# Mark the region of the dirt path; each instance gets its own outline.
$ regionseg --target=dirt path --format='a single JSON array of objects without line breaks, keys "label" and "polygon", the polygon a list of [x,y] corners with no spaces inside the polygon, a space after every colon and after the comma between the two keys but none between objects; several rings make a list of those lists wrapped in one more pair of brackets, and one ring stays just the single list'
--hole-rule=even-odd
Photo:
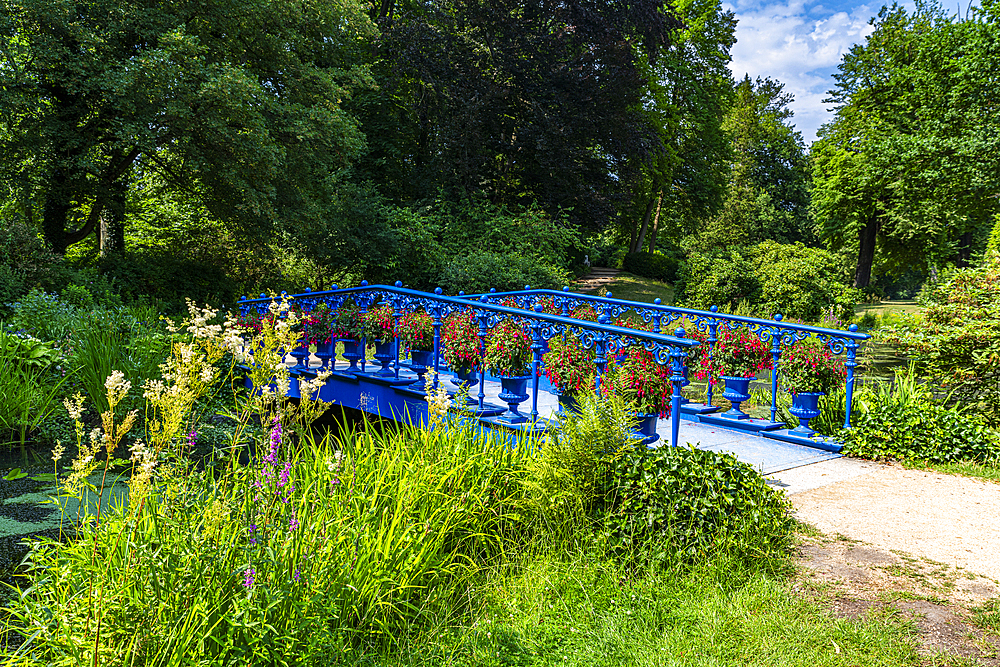
[{"label": "dirt path", "polygon": [[796,586],[801,593],[827,605],[834,617],[851,618],[867,615],[890,615],[912,622],[916,640],[929,665],[950,664],[1000,666],[1000,485],[975,479],[920,470],[908,470],[896,465],[867,464],[871,468],[858,476],[789,495],[799,519],[819,530],[802,539],[798,561],[801,568]]},{"label": "dirt path", "polygon": [[594,292],[600,290],[606,290],[621,271],[618,269],[603,267],[591,267],[589,274],[574,281],[573,286],[574,290],[582,292]]},{"label": "dirt path", "polygon": [[963,568],[995,580],[1000,580],[1000,484],[959,476],[920,470],[908,470],[896,465],[880,465],[867,474],[789,496],[799,518],[827,534],[839,534],[887,549],[895,549]]}]

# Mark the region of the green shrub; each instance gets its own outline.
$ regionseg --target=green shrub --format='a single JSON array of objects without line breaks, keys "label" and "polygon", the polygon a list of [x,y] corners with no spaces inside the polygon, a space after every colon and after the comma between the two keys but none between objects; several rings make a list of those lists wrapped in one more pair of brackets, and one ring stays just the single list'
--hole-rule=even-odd
[{"label": "green shrub", "polygon": [[728,454],[688,447],[661,447],[633,452],[619,462],[616,470],[615,487],[609,495],[615,502],[607,518],[608,533],[613,543],[626,552],[643,547],[652,547],[652,558],[668,562],[677,559],[688,561],[698,560],[713,552],[724,551],[738,559],[774,555],[787,546],[792,527],[789,503],[780,492],[771,489],[757,471]]},{"label": "green shrub", "polygon": [[935,463],[947,463],[964,461],[993,462],[1000,459],[1000,441],[997,433],[988,427],[982,417],[956,406],[949,407],[934,399],[928,388],[920,383],[911,367],[908,372],[897,372],[895,383],[886,383],[858,392],[852,412],[852,428],[841,431],[845,453],[875,460],[889,459]]},{"label": "green shrub", "polygon": [[149,300],[162,302],[172,309],[180,309],[183,305],[183,298],[187,297],[199,303],[230,303],[236,298],[237,288],[232,279],[218,266],[211,263],[178,257],[165,251],[115,253],[100,260],[99,267],[102,274],[112,279],[119,294],[127,301]]},{"label": "green shrub", "polygon": [[3,223],[0,229],[0,304],[9,303],[24,295],[33,288],[51,289],[59,282],[59,278],[65,271],[62,260],[59,256],[51,252],[33,229],[22,222]]},{"label": "green shrub", "polygon": [[444,267],[440,280],[442,288],[449,294],[456,294],[460,291],[471,293],[487,292],[492,288],[502,291],[521,290],[526,285],[536,288],[557,289],[568,282],[567,272],[554,266],[545,264],[538,259],[513,252],[504,253],[482,250],[455,257]]},{"label": "green shrub", "polygon": [[8,321],[9,325],[15,329],[19,329],[39,339],[47,341],[62,341],[78,330],[77,321],[80,314],[77,308],[62,299],[56,294],[46,293],[36,287],[21,299],[11,305],[12,314]]},{"label": "green shrub", "polygon": [[616,459],[621,457],[625,447],[633,443],[634,418],[630,416],[623,401],[613,397],[599,399],[591,392],[580,396],[577,410],[559,413],[558,427],[549,433],[540,451],[528,464],[529,476],[525,483],[533,516],[540,522],[543,532],[563,536],[580,529],[598,506],[603,506],[603,494]]},{"label": "green shrub", "polygon": [[842,262],[834,255],[824,250],[807,247],[801,244],[784,244],[768,241],[748,248],[703,252],[691,251],[684,266],[683,297],[688,304],[702,308],[717,305],[725,310],[731,310],[743,299],[752,303],[757,316],[768,318],[779,312],[786,317],[817,323],[833,307],[833,314],[843,321],[852,318],[854,305],[861,299],[858,291],[850,287]]},{"label": "green shrub", "polygon": [[1000,424],[1000,316],[1000,254],[991,254],[982,267],[957,271],[927,291],[928,307],[923,319],[884,328],[880,333],[885,342],[896,345],[916,362],[919,369],[945,388],[953,399],[969,405],[982,414],[993,424]]},{"label": "green shrub", "polygon": [[622,263],[622,270],[643,277],[671,283],[676,280],[680,261],[674,256],[661,253],[636,252],[627,254]]}]

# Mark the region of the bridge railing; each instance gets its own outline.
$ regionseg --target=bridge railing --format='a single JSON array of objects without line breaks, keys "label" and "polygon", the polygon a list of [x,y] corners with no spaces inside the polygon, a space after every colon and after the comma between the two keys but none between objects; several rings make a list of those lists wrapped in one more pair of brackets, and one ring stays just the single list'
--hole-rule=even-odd
[{"label": "bridge railing", "polygon": [[[780,313],[770,320],[719,313],[715,305],[708,311],[663,305],[658,298],[652,304],[614,299],[610,291],[603,297],[573,293],[565,286],[562,291],[526,288],[526,290],[469,295],[459,294],[462,298],[485,303],[516,303],[522,309],[529,310],[541,302],[554,304],[556,310],[565,315],[582,306],[589,306],[603,316],[614,320],[630,314],[639,318],[657,332],[684,318],[693,323],[698,332],[705,334],[706,354],[711,358],[719,339],[719,326],[733,330],[744,329],[754,335],[764,344],[769,344],[772,361],[771,390],[771,421],[777,420],[777,403],[782,347],[810,337],[818,338],[828,347],[833,355],[842,357],[846,371],[845,386],[846,399],[844,428],[850,428],[858,349],[870,336],[858,331],[857,325],[852,324],[847,331],[786,322]],[[709,382],[707,390],[708,403],[712,402],[713,383]]]},{"label": "bridge railing", "polygon": [[[683,328],[678,328],[671,334],[662,333],[659,327],[653,332],[611,324],[612,312],[602,312],[596,322],[570,317],[566,314],[545,313],[531,307],[513,307],[499,303],[496,294],[482,295],[478,298],[444,296],[440,288],[431,293],[403,288],[399,281],[394,286],[370,285],[365,280],[360,287],[314,292],[310,291],[288,296],[307,313],[323,302],[334,312],[350,300],[363,315],[376,306],[387,305],[391,307],[395,325],[406,313],[423,311],[432,318],[434,331],[433,361],[436,384],[441,365],[441,331],[445,318],[454,313],[463,312],[471,314],[477,321],[480,352],[484,351],[489,332],[501,322],[512,317],[530,330],[532,357],[530,422],[538,420],[538,394],[543,342],[565,334],[575,334],[585,349],[594,351],[595,392],[600,393],[602,377],[606,374],[610,355],[632,346],[640,346],[652,355],[656,362],[670,370],[671,396],[671,445],[678,446],[681,392],[685,377],[685,359],[690,349],[699,345],[699,341],[686,337]],[[262,294],[258,299],[241,298],[237,304],[242,317],[254,312],[264,316],[274,298]],[[398,379],[401,368],[399,338],[393,340],[394,376]],[[485,397],[485,372],[479,376],[478,407],[483,410]],[[362,338],[360,350],[365,351],[368,342]],[[362,373],[366,361],[361,353]]]}]

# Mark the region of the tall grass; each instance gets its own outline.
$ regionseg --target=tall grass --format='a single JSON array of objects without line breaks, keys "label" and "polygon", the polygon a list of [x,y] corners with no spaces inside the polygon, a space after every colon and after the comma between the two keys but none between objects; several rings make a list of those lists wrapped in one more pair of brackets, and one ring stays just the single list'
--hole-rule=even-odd
[{"label": "tall grass", "polygon": [[[96,658],[103,664],[184,665],[197,656],[217,664],[307,664],[331,651],[350,650],[420,626],[428,609],[461,604],[461,596],[475,572],[520,539],[514,529],[526,453],[479,431],[459,427],[433,432],[407,427],[378,434],[373,431],[345,432],[299,448],[283,440],[276,424],[273,448],[249,467],[239,465],[235,456],[220,467],[199,471],[190,466],[177,466],[161,492],[149,497],[140,513],[120,506],[70,544],[45,544],[33,552],[29,572],[35,583],[13,612],[20,632],[29,639],[9,664],[89,665]],[[100,643],[93,642],[100,611]],[[90,590],[101,590],[99,604]]]},{"label": "tall grass", "polygon": [[45,369],[27,365],[16,353],[15,348],[0,348],[0,438],[6,438],[0,446],[8,446],[19,444],[23,449],[30,433],[39,427],[57,409],[59,393],[65,378],[56,378]]}]

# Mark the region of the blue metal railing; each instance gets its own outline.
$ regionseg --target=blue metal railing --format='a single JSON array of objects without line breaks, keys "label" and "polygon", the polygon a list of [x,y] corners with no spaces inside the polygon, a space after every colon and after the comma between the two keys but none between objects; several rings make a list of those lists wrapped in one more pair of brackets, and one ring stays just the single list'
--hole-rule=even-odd
[{"label": "blue metal railing", "polygon": [[[844,429],[850,426],[858,348],[871,336],[858,332],[858,326],[853,324],[846,331],[786,322],[779,313],[769,320],[720,313],[715,305],[708,311],[662,305],[660,299],[656,299],[652,304],[614,299],[610,291],[603,297],[573,293],[565,286],[562,291],[539,289],[532,290],[527,285],[525,290],[508,292],[491,291],[485,294],[469,295],[459,294],[462,298],[490,303],[497,303],[513,299],[524,309],[530,309],[543,299],[550,299],[565,316],[580,306],[590,306],[603,316],[610,318],[618,318],[631,313],[641,318],[644,323],[653,325],[653,332],[660,332],[662,328],[682,319],[690,320],[699,332],[706,333],[707,355],[711,356],[718,339],[718,328],[720,324],[731,329],[745,328],[766,344],[770,342],[773,367],[771,381],[771,420],[776,421],[781,346],[813,336],[825,343],[834,355],[844,355],[846,407]],[[707,392],[708,403],[712,402],[712,385],[709,381]]]},{"label": "blue metal railing", "polygon": [[[478,298],[444,296],[440,288],[431,293],[403,288],[399,281],[394,286],[370,285],[365,280],[359,288],[339,289],[335,284],[330,291],[306,292],[289,296],[307,312],[324,302],[334,312],[350,299],[363,314],[378,303],[391,306],[395,324],[405,313],[422,310],[432,317],[434,332],[434,358],[435,386],[441,363],[441,342],[440,331],[445,317],[456,312],[470,312],[477,319],[480,350],[484,350],[485,340],[490,330],[506,318],[513,318],[530,328],[532,340],[532,386],[530,422],[538,420],[538,394],[543,342],[564,333],[575,333],[585,349],[592,349],[595,354],[595,392],[600,392],[601,377],[606,373],[610,352],[638,344],[651,353],[659,365],[670,364],[671,400],[671,446],[678,446],[681,394],[685,374],[684,361],[689,349],[701,343],[686,337],[683,328],[678,328],[670,335],[662,333],[659,326],[652,332],[610,324],[612,313],[602,312],[597,322],[540,312],[529,304],[525,308],[513,307],[493,302],[496,294],[482,295]],[[237,305],[244,316],[254,309],[262,315],[273,300],[265,295],[257,299],[241,298]],[[396,338],[392,352],[395,378],[399,379],[400,361],[400,346]],[[478,400],[479,410],[484,408],[486,373],[480,373]],[[366,350],[367,340],[361,339],[361,351]],[[361,361],[363,373],[365,360],[362,353]]]}]

